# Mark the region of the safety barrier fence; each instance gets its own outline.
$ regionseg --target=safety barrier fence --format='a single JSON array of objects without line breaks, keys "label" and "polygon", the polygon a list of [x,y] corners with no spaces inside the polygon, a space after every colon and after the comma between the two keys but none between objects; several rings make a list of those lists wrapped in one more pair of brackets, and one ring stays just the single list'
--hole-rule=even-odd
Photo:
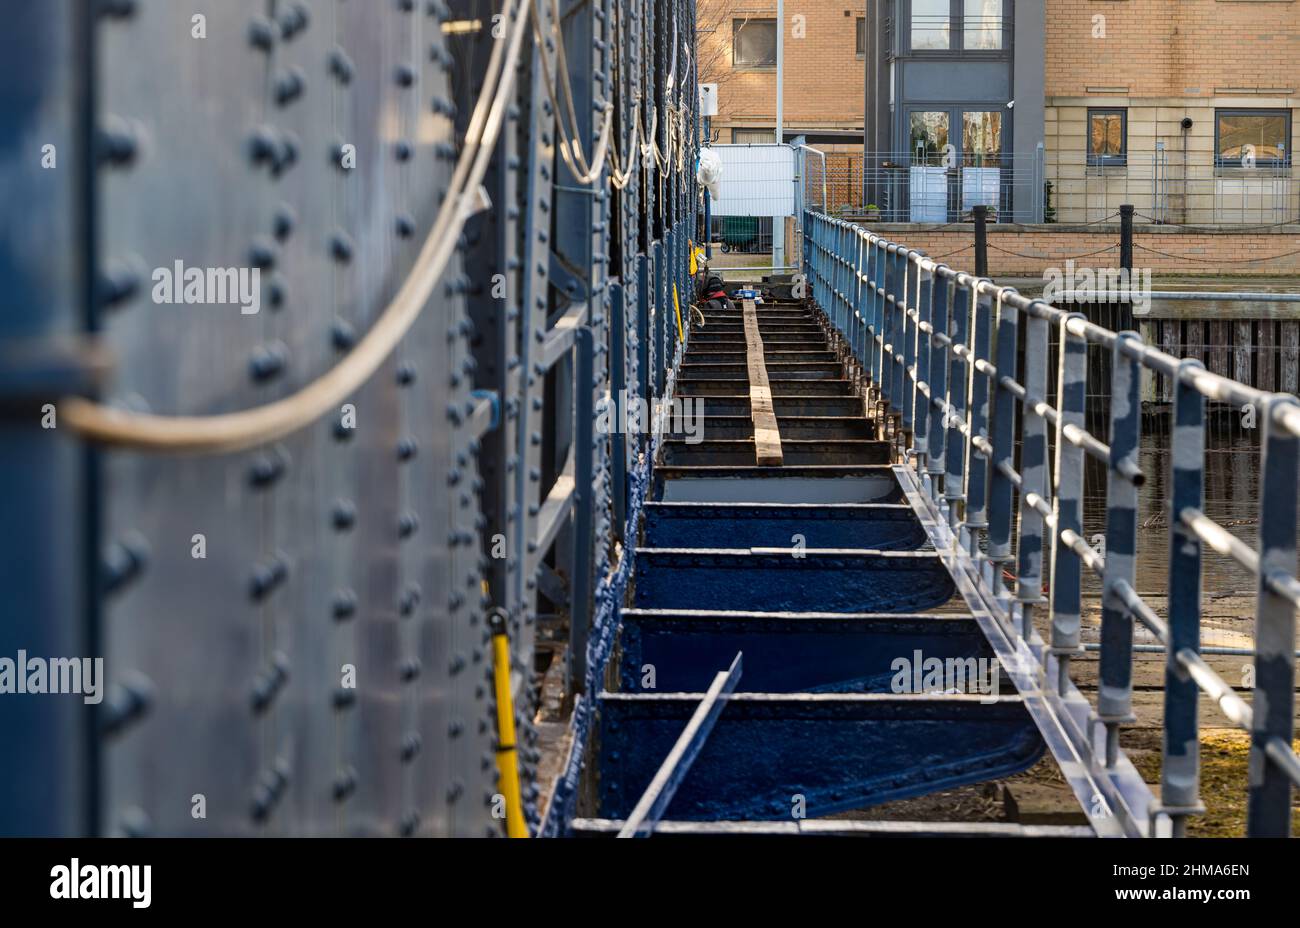
[{"label": "safety barrier fence", "polygon": [[[1035,642],[1034,614],[1046,609],[1050,637],[1036,653],[1045,667],[1052,656],[1060,676],[1048,684],[1063,694],[1069,684],[1070,660],[1082,654],[1081,582],[1085,569],[1101,578],[1103,589],[1096,716],[1105,727],[1104,764],[1111,769],[1118,763],[1120,727],[1133,721],[1133,622],[1149,630],[1166,650],[1161,798],[1152,815],[1169,817],[1174,835],[1184,835],[1188,816],[1201,813],[1198,697],[1208,695],[1232,724],[1250,733],[1248,835],[1289,836],[1292,784],[1300,784],[1300,762],[1292,748],[1295,671],[1295,609],[1300,600],[1296,568],[1297,449],[1300,444],[1300,402],[1292,395],[1263,392],[1150,347],[1135,332],[1118,332],[930,259],[922,253],[841,220],[811,212],[805,215],[804,261],[816,300],[841,334],[873,396],[884,405],[908,461],[999,605],[1007,632]],[[1167,619],[1162,619],[1135,590],[1137,493],[1147,476],[1139,466],[1142,371],[1170,378],[1174,385]],[[1254,407],[1262,424],[1258,548],[1253,548],[1204,515],[1206,401]],[[1257,578],[1253,698],[1248,703],[1201,657],[1202,553],[1207,548],[1232,557]],[[1105,556],[1088,545],[1081,531],[1084,465],[1089,456],[1107,467]],[[1108,442],[1086,428],[1090,344],[1110,352]],[[1048,361],[1053,329],[1061,347],[1054,397],[1049,401]],[[1013,589],[1001,579],[1012,563],[1013,522],[1016,546]]]}]

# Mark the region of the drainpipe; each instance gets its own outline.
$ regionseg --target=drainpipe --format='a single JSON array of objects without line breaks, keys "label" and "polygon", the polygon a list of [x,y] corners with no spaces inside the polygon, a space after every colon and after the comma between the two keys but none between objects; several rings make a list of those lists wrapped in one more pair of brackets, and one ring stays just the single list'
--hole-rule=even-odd
[{"label": "drainpipe", "polygon": [[778,28],[776,42],[776,119],[775,140],[778,145],[784,142],[783,128],[783,78],[784,16],[784,0],[777,0],[777,10],[776,19]]}]

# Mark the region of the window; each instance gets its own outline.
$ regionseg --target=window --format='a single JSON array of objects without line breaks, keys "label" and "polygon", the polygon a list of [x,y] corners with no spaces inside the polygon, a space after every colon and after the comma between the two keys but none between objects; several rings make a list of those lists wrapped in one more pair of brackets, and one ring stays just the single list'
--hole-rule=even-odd
[{"label": "window", "polygon": [[1088,109],[1088,164],[1092,166],[1126,166],[1126,132],[1127,128],[1126,109]]},{"label": "window", "polygon": [[764,68],[776,66],[776,23],[774,19],[733,19],[733,66],[741,68]]},{"label": "window", "polygon": [[855,54],[863,57],[865,48],[865,18],[859,16],[856,21]]},{"label": "window", "polygon": [[911,0],[911,50],[918,51],[947,50],[951,48],[951,0]]},{"label": "window", "polygon": [[1291,132],[1291,115],[1289,110],[1216,110],[1216,164],[1225,167],[1252,167],[1256,165],[1282,166],[1290,164],[1289,144]]},{"label": "window", "polygon": [[913,165],[942,166],[946,148],[949,143],[949,114],[944,111],[915,111],[910,114],[910,151]]},{"label": "window", "polygon": [[1001,162],[1002,142],[1002,114],[998,111],[967,111],[962,114],[963,120],[963,156],[965,166],[977,168],[999,167]]},{"label": "window", "polygon": [[732,144],[771,144],[775,142],[775,131],[766,129],[747,129],[733,128],[732,133]]},{"label": "window", "polygon": [[963,46],[966,50],[987,51],[1001,50],[1003,44],[1003,19],[1002,12],[1003,0],[964,0],[963,15]]}]

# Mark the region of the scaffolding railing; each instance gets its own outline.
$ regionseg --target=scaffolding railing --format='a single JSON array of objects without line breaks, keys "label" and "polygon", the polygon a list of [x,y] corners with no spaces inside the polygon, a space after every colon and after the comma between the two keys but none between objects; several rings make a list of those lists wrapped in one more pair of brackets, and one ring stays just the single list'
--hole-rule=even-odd
[{"label": "scaffolding railing", "polygon": [[[803,256],[815,300],[831,318],[888,418],[933,509],[947,519],[956,549],[973,563],[1002,630],[1032,653],[1061,703],[1072,689],[1071,660],[1085,653],[1081,636],[1081,587],[1085,570],[1102,579],[1098,700],[1087,721],[1105,728],[1097,749],[1108,772],[1118,769],[1120,727],[1133,720],[1134,627],[1144,626],[1166,651],[1161,792],[1146,833],[1155,835],[1157,818],[1168,819],[1172,835],[1184,835],[1188,817],[1200,813],[1199,695],[1210,696],[1231,724],[1251,734],[1247,834],[1261,837],[1290,835],[1292,786],[1300,783],[1300,761],[1292,748],[1295,674],[1295,610],[1300,601],[1296,532],[1300,402],[1291,394],[1261,391],[1146,345],[1136,332],[1118,332],[930,259],[922,253],[826,214],[807,214]],[[1174,386],[1169,488],[1168,620],[1161,619],[1135,587],[1138,490],[1149,476],[1139,465],[1143,372],[1169,377]],[[1206,406],[1211,401],[1255,409],[1260,425],[1258,544],[1253,547],[1204,514]],[[1230,556],[1256,580],[1255,648],[1251,702],[1247,702],[1206,662],[1201,653],[1202,559],[1207,548]],[[1106,467],[1106,553],[1089,546],[1082,529],[1085,459]],[[1090,344],[1110,352],[1108,428],[1103,437],[1089,430],[1086,415]],[[1055,393],[1049,398],[1048,361],[1053,332],[1060,346]],[[1043,609],[1051,621],[1047,641],[1040,637],[1032,619]],[[1003,579],[1014,565],[1013,586]]]}]

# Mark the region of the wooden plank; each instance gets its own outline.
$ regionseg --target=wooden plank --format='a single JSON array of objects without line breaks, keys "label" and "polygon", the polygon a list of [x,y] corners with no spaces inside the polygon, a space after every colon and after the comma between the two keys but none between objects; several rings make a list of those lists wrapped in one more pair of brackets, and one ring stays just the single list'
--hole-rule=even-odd
[{"label": "wooden plank", "polygon": [[[1180,332],[1182,322],[1175,320],[1163,320],[1159,323],[1161,331],[1161,348],[1165,353],[1175,357],[1181,357]],[[1162,377],[1161,398],[1163,402],[1173,402],[1173,383],[1171,377]]]},{"label": "wooden plank", "polygon": [[1185,357],[1205,361],[1205,325],[1203,321],[1198,319],[1188,319],[1185,324],[1187,343]]},{"label": "wooden plank", "polygon": [[[1158,389],[1158,375],[1149,368],[1144,365],[1139,368],[1141,380],[1141,399],[1143,403],[1150,403],[1159,401],[1160,397]],[[1157,321],[1145,318],[1137,321],[1137,328],[1145,344],[1155,344],[1159,325]]]},{"label": "wooden plank", "polygon": [[1220,321],[1210,321],[1208,325],[1209,334],[1206,364],[1209,371],[1231,378],[1230,329],[1231,323]]},{"label": "wooden plank", "polygon": [[1277,351],[1275,341],[1275,322],[1271,320],[1260,320],[1258,324],[1257,343],[1257,388],[1271,393],[1277,389],[1276,380],[1276,365]]},{"label": "wooden plank", "polygon": [[1233,323],[1233,372],[1231,376],[1239,382],[1246,384],[1252,384],[1252,373],[1253,323],[1249,320],[1239,320]]},{"label": "wooden plank", "polygon": [[1300,322],[1288,321],[1281,323],[1281,390],[1295,394],[1300,391]]},{"label": "wooden plank", "polygon": [[782,446],[768,379],[762,341],[757,320],[754,300],[744,300],[743,305],[743,315],[747,354],[748,377],[750,386],[751,416],[753,423],[757,466],[784,466]]}]

